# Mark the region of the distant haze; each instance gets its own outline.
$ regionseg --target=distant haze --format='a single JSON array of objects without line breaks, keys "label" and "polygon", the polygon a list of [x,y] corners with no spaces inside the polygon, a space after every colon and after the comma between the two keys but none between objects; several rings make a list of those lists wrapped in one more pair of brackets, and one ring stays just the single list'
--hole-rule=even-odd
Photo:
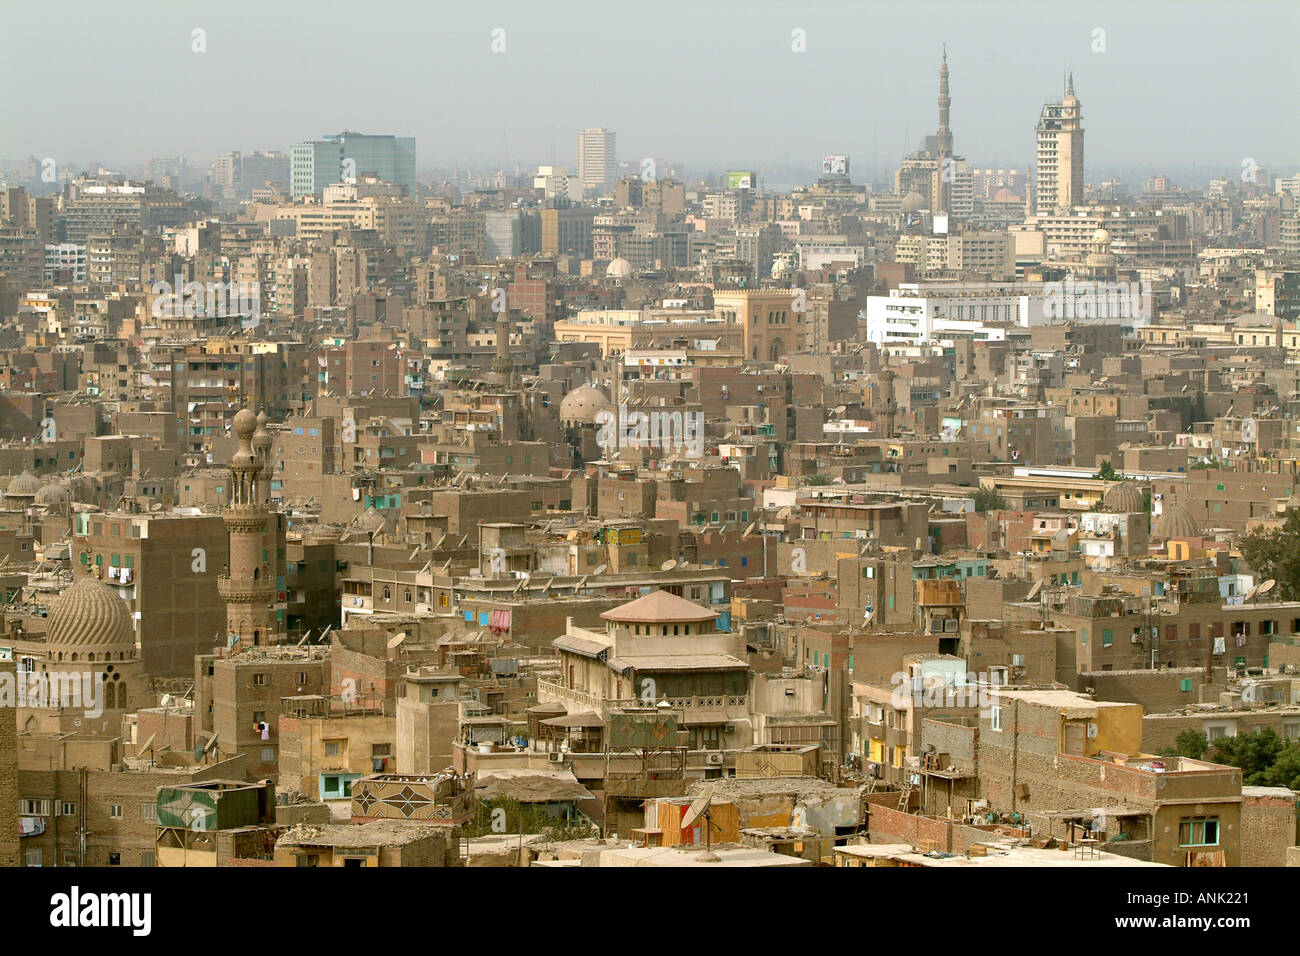
[{"label": "distant haze", "polygon": [[[5,3],[6,53],[0,119],[0,157],[52,156],[62,164],[126,165],[178,153],[201,165],[229,150],[287,149],[290,143],[346,129],[417,136],[418,167],[576,165],[576,133],[585,126],[614,128],[621,161],[651,156],[691,168],[812,168],[825,153],[850,153],[855,173],[892,166],[936,126],[937,72],[943,43],[948,44],[955,150],[976,166],[1026,167],[1032,156],[1034,125],[1043,102],[1061,96],[1064,71],[1072,68],[1084,116],[1088,177],[1103,168],[1237,168],[1246,156],[1275,171],[1300,161],[1300,67],[1297,63],[1300,5],[1286,0],[1254,2],[914,2],[673,0],[512,2],[269,0]],[[193,29],[206,30],[206,53],[191,52]],[[794,29],[806,31],[806,53],[791,52]],[[504,29],[505,53],[491,52],[495,28]],[[1097,28],[1105,30],[1105,53],[1092,52]]]}]

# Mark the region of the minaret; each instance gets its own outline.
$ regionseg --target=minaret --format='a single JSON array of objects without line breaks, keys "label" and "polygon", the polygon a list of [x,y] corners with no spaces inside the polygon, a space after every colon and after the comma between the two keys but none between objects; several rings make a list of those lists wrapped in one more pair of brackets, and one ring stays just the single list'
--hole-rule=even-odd
[{"label": "minaret", "polygon": [[879,376],[881,392],[884,432],[884,438],[891,440],[895,437],[896,402],[894,391],[894,385],[896,374],[889,366],[890,354],[888,350],[883,350],[882,357],[882,366]]},{"label": "minaret", "polygon": [[951,100],[949,94],[949,77],[945,46],[939,74],[939,127],[935,138],[938,162],[934,194],[934,214],[944,214],[949,213],[951,185],[946,175],[946,165],[952,155],[952,135],[949,123],[949,111]]},{"label": "minaret", "polygon": [[512,385],[513,377],[513,364],[510,351],[511,323],[508,311],[502,311],[497,325],[496,346],[496,352],[492,366],[492,381],[503,388],[508,388]]},{"label": "minaret", "polygon": [[949,111],[951,100],[949,94],[949,73],[946,58],[946,47],[945,45],[939,75],[939,95],[938,99],[939,113],[939,124],[937,136],[937,148],[941,157],[951,155],[953,144],[949,121]]},{"label": "minaret", "polygon": [[270,532],[270,512],[261,494],[261,462],[253,447],[253,437],[258,428],[258,420],[251,410],[243,409],[235,415],[231,426],[240,445],[230,461],[230,498],[223,516],[229,535],[229,572],[218,577],[218,590],[227,607],[227,632],[237,636],[236,649],[242,650],[252,646],[274,643],[278,626],[276,618],[276,561],[274,536]]}]

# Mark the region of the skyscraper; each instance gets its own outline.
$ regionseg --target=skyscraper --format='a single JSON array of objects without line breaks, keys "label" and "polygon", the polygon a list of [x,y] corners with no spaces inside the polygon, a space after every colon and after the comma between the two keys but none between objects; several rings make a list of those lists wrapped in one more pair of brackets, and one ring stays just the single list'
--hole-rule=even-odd
[{"label": "skyscraper", "polygon": [[614,131],[601,128],[589,128],[579,132],[578,143],[578,177],[584,188],[598,191],[612,187],[617,177],[616,138]]},{"label": "skyscraper", "polygon": [[1045,104],[1037,126],[1036,185],[1036,214],[1041,216],[1053,214],[1059,209],[1067,209],[1082,204],[1084,190],[1083,167],[1083,135],[1081,105],[1074,91],[1072,72],[1067,82],[1065,94],[1060,102]]}]

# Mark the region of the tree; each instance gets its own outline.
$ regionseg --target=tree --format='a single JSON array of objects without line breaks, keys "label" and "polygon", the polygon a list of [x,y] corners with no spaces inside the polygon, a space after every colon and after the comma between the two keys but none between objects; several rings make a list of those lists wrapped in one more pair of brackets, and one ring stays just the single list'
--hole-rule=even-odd
[{"label": "tree", "polygon": [[1284,600],[1292,601],[1300,599],[1300,509],[1288,509],[1282,527],[1273,529],[1257,529],[1246,536],[1242,543],[1242,556],[1259,577],[1276,580],[1279,596]]},{"label": "tree", "polygon": [[1110,461],[1107,459],[1102,461],[1098,472],[1093,477],[1099,479],[1110,481],[1115,481],[1120,480],[1121,476],[1114,468]]},{"label": "tree", "polygon": [[825,486],[832,484],[832,478],[828,475],[820,472],[808,476],[807,484],[813,486]]},{"label": "tree", "polygon": [[1284,741],[1270,727],[1256,733],[1220,738],[1214,742],[1208,760],[1236,767],[1242,770],[1243,785],[1255,786],[1264,785],[1269,771],[1277,762],[1285,747]]},{"label": "tree", "polygon": [[974,492],[973,496],[975,512],[981,512],[1003,510],[1007,509],[1009,503],[994,489],[981,487]]},{"label": "tree", "polygon": [[1209,748],[1209,744],[1206,734],[1192,728],[1179,734],[1176,739],[1175,746],[1172,750],[1163,752],[1165,756],[1176,757],[1185,757],[1193,759],[1201,759]]}]

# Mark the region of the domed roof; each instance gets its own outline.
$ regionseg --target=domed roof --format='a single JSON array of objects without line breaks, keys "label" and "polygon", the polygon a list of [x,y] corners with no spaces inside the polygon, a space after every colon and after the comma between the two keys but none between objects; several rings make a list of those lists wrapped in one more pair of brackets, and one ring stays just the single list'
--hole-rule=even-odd
[{"label": "domed roof", "polygon": [[1098,227],[1094,232],[1090,240],[1095,244],[1109,243],[1110,239],[1110,233],[1103,227]]},{"label": "domed roof", "polygon": [[256,415],[250,410],[245,408],[240,410],[234,417],[232,424],[232,429],[236,437],[242,440],[250,440],[258,426]]},{"label": "domed roof", "polygon": [[632,276],[633,272],[631,265],[628,260],[622,257],[617,257],[610,262],[605,275],[610,278],[627,278]]},{"label": "domed roof", "polygon": [[1161,514],[1156,518],[1153,528],[1153,536],[1164,541],[1173,538],[1195,538],[1200,536],[1200,530],[1196,521],[1186,507],[1176,503],[1172,503],[1164,506]]},{"label": "domed roof", "polygon": [[51,605],[47,634],[47,644],[66,647],[105,648],[123,651],[134,651],[134,631],[131,614],[125,601],[111,588],[92,577],[83,577],[60,595]]},{"label": "domed roof", "polygon": [[699,622],[715,620],[718,616],[716,612],[664,590],[658,590],[600,614],[602,619],[622,623],[654,623]]},{"label": "domed roof", "polygon": [[1123,481],[1113,485],[1104,492],[1102,505],[1103,510],[1123,514],[1141,512],[1145,510],[1145,496],[1139,487],[1131,481]]},{"label": "domed roof", "polygon": [[905,213],[911,212],[915,212],[925,207],[926,201],[923,195],[915,191],[911,191],[903,199],[900,205],[900,210]]},{"label": "domed roof", "polygon": [[35,497],[35,504],[42,505],[60,504],[69,501],[69,493],[62,485],[51,483],[40,488]]},{"label": "domed roof", "polygon": [[993,201],[998,202],[1003,202],[1020,201],[1021,197],[1015,193],[1010,188],[1004,187],[993,194]]},{"label": "domed roof", "polygon": [[29,497],[34,496],[41,490],[42,482],[28,470],[24,471],[9,482],[5,492],[6,496]]},{"label": "domed roof", "polygon": [[562,422],[591,423],[608,402],[606,395],[599,389],[589,384],[585,384],[567,393],[563,398],[560,405],[560,418]]}]

